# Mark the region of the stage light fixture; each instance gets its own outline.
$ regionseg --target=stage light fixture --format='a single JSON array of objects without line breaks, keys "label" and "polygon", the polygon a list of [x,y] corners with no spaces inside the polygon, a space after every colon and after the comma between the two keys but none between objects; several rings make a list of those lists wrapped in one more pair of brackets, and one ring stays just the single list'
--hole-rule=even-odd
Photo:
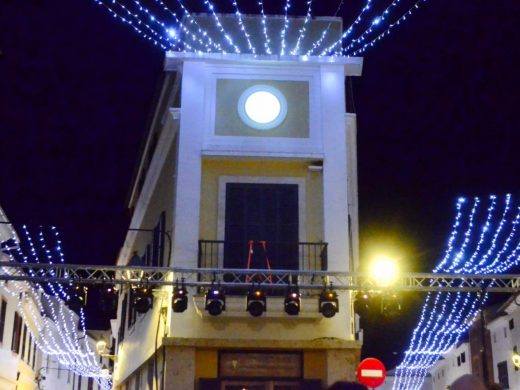
[{"label": "stage light fixture", "polygon": [[330,318],[334,316],[339,310],[339,303],[337,293],[330,288],[324,288],[320,295],[319,302],[319,312],[326,318]]},{"label": "stage light fixture", "polygon": [[246,310],[254,317],[258,317],[262,315],[266,310],[266,297],[264,291],[258,286],[253,286],[248,293],[247,299]]},{"label": "stage light fixture", "polygon": [[287,314],[293,316],[299,314],[301,307],[301,299],[298,287],[289,287],[284,301],[284,309]]},{"label": "stage light fixture", "polygon": [[76,312],[78,312],[86,306],[87,300],[87,296],[88,288],[77,284],[72,287],[72,289],[69,294],[69,298],[67,302],[70,309]]},{"label": "stage light fixture", "polygon": [[182,284],[179,286],[178,280],[177,282],[175,287],[174,287],[172,299],[172,308],[175,313],[180,313],[184,312],[187,308],[188,304],[188,296],[187,298],[188,293],[186,289],[184,284],[184,280],[182,280]]},{"label": "stage light fixture", "polygon": [[368,313],[370,310],[371,303],[371,299],[370,295],[366,292],[358,292],[356,295],[354,302],[354,309],[355,313],[359,315],[361,317],[365,317]]},{"label": "stage light fixture", "polygon": [[205,301],[205,308],[211,316],[217,316],[221,314],[225,309],[225,296],[224,292],[220,287],[216,287],[212,285],[206,294]]},{"label": "stage light fixture", "polygon": [[132,296],[132,305],[137,312],[141,314],[145,314],[152,306],[152,290],[148,287],[137,287],[133,289]]},{"label": "stage light fixture", "polygon": [[102,312],[106,314],[110,314],[114,313],[117,308],[118,298],[118,292],[114,285],[102,285],[99,291],[99,307]]}]

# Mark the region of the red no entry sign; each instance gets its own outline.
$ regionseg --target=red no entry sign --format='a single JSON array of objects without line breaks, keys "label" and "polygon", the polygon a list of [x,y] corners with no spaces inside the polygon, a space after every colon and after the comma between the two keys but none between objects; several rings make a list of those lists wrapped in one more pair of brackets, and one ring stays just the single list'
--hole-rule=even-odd
[{"label": "red no entry sign", "polygon": [[383,384],[386,377],[386,368],[380,360],[373,358],[366,358],[359,364],[357,372],[358,380],[363,384],[370,387],[374,388],[378,387]]}]

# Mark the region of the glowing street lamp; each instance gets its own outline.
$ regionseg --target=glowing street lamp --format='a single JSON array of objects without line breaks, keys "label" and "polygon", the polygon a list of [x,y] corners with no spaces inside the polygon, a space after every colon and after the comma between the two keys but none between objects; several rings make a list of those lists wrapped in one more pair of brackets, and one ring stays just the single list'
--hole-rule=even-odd
[{"label": "glowing street lamp", "polygon": [[385,256],[379,256],[372,262],[370,272],[371,275],[379,286],[386,287],[390,286],[396,282],[399,275],[399,272],[397,264],[395,260],[389,257]]}]

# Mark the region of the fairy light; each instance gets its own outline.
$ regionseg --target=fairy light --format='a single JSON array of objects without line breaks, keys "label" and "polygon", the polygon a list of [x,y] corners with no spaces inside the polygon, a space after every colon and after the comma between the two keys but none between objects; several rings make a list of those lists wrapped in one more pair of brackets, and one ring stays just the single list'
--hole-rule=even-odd
[{"label": "fairy light", "polygon": [[[29,283],[25,281],[13,281],[8,285],[4,284],[0,286],[6,293],[18,300],[17,308],[33,339],[38,349],[44,353],[55,357],[61,364],[79,375],[96,378],[97,382],[105,389],[111,389],[111,380],[103,375],[97,356],[92,350],[85,334],[85,318],[82,310],[77,321],[74,313],[66,307],[64,301],[59,297],[65,292],[59,291],[63,287],[58,283],[59,288],[54,288],[53,283],[46,283],[52,293],[48,294],[37,283],[38,291]],[[39,240],[33,240],[27,227],[23,226],[24,235],[29,248],[31,258],[35,263],[40,263],[39,253],[43,253],[49,263],[55,263],[54,254],[58,255],[58,261],[63,262],[64,258],[57,230],[52,228],[56,242],[52,251],[46,242],[44,232],[40,226]],[[11,227],[11,239],[15,240],[18,244],[15,249],[16,254],[23,262],[28,263],[29,258],[23,251],[16,234]],[[10,250],[8,254],[10,261],[15,261],[13,254]],[[3,267],[2,271],[7,274],[20,272],[18,271],[8,271]],[[30,276],[37,276],[33,271],[29,270]],[[82,338],[77,332],[78,327],[82,334]],[[46,312],[48,317],[41,315]],[[46,302],[45,309],[42,302]],[[20,294],[23,299],[18,299]]]},{"label": "fairy light", "polygon": [[[193,33],[187,28],[177,16],[176,14],[170,11],[170,12],[174,17],[176,21],[182,28],[184,32],[188,34],[193,41],[196,42],[205,47],[207,52],[211,51],[211,45],[218,52],[226,53],[219,43],[215,42],[207,31],[201,27],[195,19],[194,19],[189,11],[182,1],[183,0],[177,0],[177,4],[180,6],[190,25],[194,25],[197,30],[197,32],[202,38],[199,37]],[[162,0],[154,0],[158,3],[162,5],[169,10],[169,8],[165,6]],[[188,47],[188,50],[193,50]],[[207,42],[205,44],[203,40]]]},{"label": "fairy light", "polygon": [[290,8],[290,0],[286,0],[285,2],[284,11],[284,19],[283,28],[280,35],[281,46],[281,50],[280,55],[285,55],[286,43],[286,38],[287,30],[289,27],[289,23],[288,12]]},{"label": "fairy light", "polygon": [[[393,28],[399,25],[412,15],[415,9],[419,9],[421,3],[428,0],[418,0],[410,9],[393,23],[390,24],[386,30],[385,30],[375,38],[369,42],[364,44],[362,47],[352,52],[351,56],[356,56],[360,55],[365,52],[369,48],[374,47],[379,41],[388,36],[391,32]],[[377,23],[372,25],[367,31],[370,33],[373,31],[373,27],[379,25],[382,20],[384,20],[384,12],[383,15],[379,18]],[[363,39],[358,39],[351,42],[358,44],[364,41],[365,36]],[[343,51],[345,55],[349,55],[348,52],[348,48]]]},{"label": "fairy light", "polygon": [[235,53],[240,54],[241,52],[239,48],[235,44],[230,34],[226,31],[221,23],[220,19],[216,13],[215,8],[212,2],[208,0],[204,0],[204,3],[208,8],[212,15],[216,25],[222,35],[229,46],[230,46],[234,49]]},{"label": "fairy light", "polygon": [[252,54],[256,54],[256,49],[253,45],[250,38],[250,35],[247,30],[243,21],[242,15],[239,9],[239,8],[237,0],[232,0],[232,5],[234,6],[235,10],[235,14],[237,18],[240,30],[242,31],[244,35],[248,45],[248,47]]},{"label": "fairy light", "polygon": [[[476,197],[471,209],[467,214],[465,232],[461,234],[464,201],[460,198],[457,204],[457,213],[444,258],[436,268],[435,272],[475,273],[479,274],[505,272],[519,263],[520,244],[517,229],[520,219],[520,207],[511,208],[511,195],[506,195],[500,214],[498,208],[498,198],[492,194],[489,198],[489,204],[482,218],[476,214],[480,201]],[[396,379],[393,386],[393,390],[416,390],[420,389],[428,372],[440,357],[448,352],[459,340],[476,318],[482,306],[489,299],[486,291],[480,298],[474,293],[455,293],[428,293],[417,325],[413,332],[412,339],[403,361],[396,369]],[[494,227],[493,220],[499,221]],[[515,216],[512,211],[516,210]]]},{"label": "fairy light", "polygon": [[[328,24],[326,28],[322,31],[320,38],[312,44],[310,49],[307,51],[306,55],[308,56],[310,55],[321,46],[324,40],[325,40],[332,25],[332,19]],[[341,0],[333,16],[334,17],[336,17],[341,9],[344,3],[344,0]]]},{"label": "fairy light", "polygon": [[[106,8],[111,15],[115,18],[128,25],[136,32],[140,35],[147,40],[152,42],[155,45],[160,47],[161,49],[166,50],[169,48],[167,47],[156,39],[151,36],[143,31],[143,30],[136,26],[133,21],[126,18],[114,10],[107,4],[100,0],[94,0],[97,4],[102,6]],[[136,24],[141,25],[140,20]]]},{"label": "fairy light", "polygon": [[[140,0],[93,0],[98,4],[104,6],[114,18],[128,25],[141,36],[163,50],[174,50],[191,52],[199,54],[215,52],[225,54],[229,51],[236,54],[249,53],[256,57],[259,53],[252,40],[240,11],[239,0],[230,0],[234,8],[233,17],[238,29],[243,35],[247,44],[247,49],[242,50],[235,42],[233,35],[224,27],[213,0],[201,0],[213,20],[217,31],[210,33],[201,26],[183,0],[176,0],[177,7],[182,13],[182,17],[162,0],[152,0],[163,15],[153,12]],[[380,15],[368,15],[372,0],[366,0],[366,3],[353,23],[342,33],[340,38],[321,51],[317,56],[359,55],[389,34],[393,28],[401,23],[415,11],[424,0],[417,0],[410,9],[399,17],[393,23],[389,23],[389,19],[394,16],[392,10],[397,9],[402,0],[393,0]],[[265,10],[264,0],[256,0],[263,38],[264,54],[299,55],[312,15],[313,0],[305,0],[306,9],[302,25],[297,32],[297,40],[291,50],[288,46],[287,37],[292,21],[289,14],[292,7],[291,0],[285,0],[283,10],[283,26],[279,36],[274,37],[268,26],[268,17]],[[316,41],[309,43],[310,47],[305,49],[304,58],[318,52],[326,40],[332,25],[331,21]],[[368,27],[356,37],[352,37],[355,27],[365,20],[368,21]],[[274,39],[279,39],[279,53],[273,53],[272,45]],[[386,27],[384,31],[370,41],[368,40],[372,34]],[[345,1],[341,0],[333,16],[338,14]],[[135,6],[131,8],[124,3],[131,1]],[[226,17],[226,23],[233,22],[232,18]]]},{"label": "fairy light", "polygon": [[294,55],[298,55],[300,50],[301,43],[304,37],[307,30],[307,26],[312,17],[312,4],[313,0],[307,0],[307,10],[305,18],[302,26],[299,31],[298,37],[296,43],[294,47],[289,54]]},{"label": "fairy light", "polygon": [[261,24],[262,22],[262,31],[265,39],[264,42],[264,46],[266,54],[271,55],[272,53],[270,45],[271,42],[269,36],[267,26],[267,17],[265,13],[264,4],[264,0],[259,0],[257,4],[260,8],[260,11],[262,19]]},{"label": "fairy light", "polygon": [[345,39],[351,35],[354,30],[355,26],[361,23],[365,14],[371,7],[372,0],[367,0],[364,6],[359,14],[356,18],[354,22],[344,31],[340,38],[333,43],[322,51],[320,55],[321,56],[329,55],[329,53],[333,52],[336,48],[342,44]]}]

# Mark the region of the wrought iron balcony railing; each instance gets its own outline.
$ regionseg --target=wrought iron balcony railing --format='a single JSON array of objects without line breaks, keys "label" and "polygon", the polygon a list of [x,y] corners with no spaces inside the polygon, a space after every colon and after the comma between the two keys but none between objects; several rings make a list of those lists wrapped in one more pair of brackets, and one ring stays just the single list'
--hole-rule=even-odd
[{"label": "wrought iron balcony railing", "polygon": [[227,268],[258,269],[288,269],[303,271],[327,271],[328,267],[327,256],[327,243],[322,242],[314,243],[308,242],[286,243],[259,241],[237,242],[229,242],[221,240],[199,240],[198,257],[198,268],[223,269]]}]

